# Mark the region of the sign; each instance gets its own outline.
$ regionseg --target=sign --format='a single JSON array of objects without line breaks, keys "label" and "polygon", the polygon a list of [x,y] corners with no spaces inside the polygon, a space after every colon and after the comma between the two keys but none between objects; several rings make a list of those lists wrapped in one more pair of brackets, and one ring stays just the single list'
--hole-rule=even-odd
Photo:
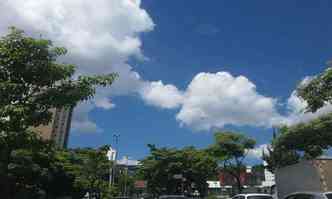
[{"label": "sign", "polygon": [[135,181],[135,185],[134,183],[135,188],[139,189],[143,189],[147,187],[147,185],[146,181],[140,180]]}]

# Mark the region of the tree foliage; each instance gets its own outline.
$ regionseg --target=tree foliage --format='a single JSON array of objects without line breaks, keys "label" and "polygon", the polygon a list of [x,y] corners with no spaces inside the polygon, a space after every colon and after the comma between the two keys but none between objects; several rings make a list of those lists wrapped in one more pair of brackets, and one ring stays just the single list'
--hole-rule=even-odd
[{"label": "tree foliage", "polygon": [[332,145],[332,113],[321,116],[313,120],[306,123],[302,123],[289,127],[282,127],[279,133],[272,142],[272,147],[270,150],[269,154],[266,154],[264,159],[268,162],[270,170],[274,170],[278,168],[296,163],[302,159],[313,159],[324,154]]},{"label": "tree foliage", "polygon": [[74,107],[79,101],[91,99],[95,92],[95,86],[110,86],[117,76],[116,74],[112,74],[99,76],[80,76],[76,79],[72,78],[75,72],[75,66],[57,62],[57,59],[67,53],[66,49],[61,47],[54,47],[51,41],[42,38],[36,39],[25,35],[24,32],[15,28],[10,28],[9,33],[0,39],[0,155],[0,179],[2,183],[0,190],[4,198],[13,198],[12,195],[17,193],[17,189],[31,190],[35,193],[38,192],[42,185],[46,185],[45,180],[51,178],[52,169],[56,169],[55,165],[51,165],[54,154],[52,147],[42,143],[39,137],[32,131],[31,127],[36,127],[50,122],[52,116],[51,109],[62,107]]},{"label": "tree foliage", "polygon": [[[267,169],[273,173],[279,168],[297,163],[300,159],[300,155],[294,150],[289,149],[284,146],[279,144],[278,141],[280,134],[278,135],[274,133],[273,139],[270,146],[267,148],[268,150],[267,152],[263,152],[263,159],[267,164]],[[285,126],[280,129],[280,133],[282,134],[282,132],[286,132],[288,128]]]},{"label": "tree foliage", "polygon": [[234,178],[237,183],[238,192],[241,193],[242,191],[241,173],[245,170],[244,160],[249,150],[254,148],[256,141],[253,139],[249,138],[242,134],[233,132],[216,132],[215,135],[215,144],[211,145],[209,150],[218,160],[221,164],[222,171],[227,173],[234,177]]},{"label": "tree foliage", "polygon": [[[321,155],[332,146],[332,113],[329,113],[318,118],[308,122],[298,124],[288,127],[285,126],[280,129],[279,135],[274,138],[269,153],[264,155],[264,159],[268,162],[268,167],[271,171],[275,171],[275,169],[296,163],[302,159],[312,159]],[[332,102],[332,68],[328,67],[324,72],[313,77],[302,83],[297,89],[297,95],[307,103],[306,112],[314,112],[326,105]]]},{"label": "tree foliage", "polygon": [[297,93],[302,99],[306,101],[308,105],[307,107],[307,111],[314,112],[315,112],[322,107],[328,103],[332,103],[332,70],[331,65],[332,67],[332,62],[329,63],[330,66],[322,73],[317,75],[305,83],[300,85],[297,90]]},{"label": "tree foliage", "polygon": [[68,175],[72,176],[71,189],[70,195],[75,198],[82,198],[84,194],[88,192],[90,197],[93,197],[98,199],[110,197],[110,192],[111,188],[109,184],[109,174],[112,163],[108,160],[106,155],[108,147],[101,147],[98,149],[85,148],[59,151],[57,155],[58,161]]},{"label": "tree foliage", "polygon": [[153,145],[149,145],[150,151],[151,154],[141,162],[140,173],[143,178],[148,181],[148,188],[151,193],[158,195],[163,193],[172,194],[185,192],[190,193],[193,187],[192,186],[202,194],[205,194],[206,188],[207,188],[206,181],[209,177],[214,176],[216,172],[217,165],[213,158],[204,150],[199,150],[192,147],[187,147],[182,149],[166,148],[158,148]]}]

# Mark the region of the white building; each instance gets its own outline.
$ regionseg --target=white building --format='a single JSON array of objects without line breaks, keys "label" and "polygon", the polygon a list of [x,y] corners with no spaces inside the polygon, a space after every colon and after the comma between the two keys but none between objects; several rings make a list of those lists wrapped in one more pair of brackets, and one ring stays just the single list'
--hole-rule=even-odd
[{"label": "white building", "polygon": [[[265,177],[265,181],[262,182],[262,186],[265,187],[270,187],[274,185],[275,185],[275,175],[269,171],[267,171],[269,170],[265,168],[264,173]],[[267,166],[267,164],[265,161],[263,162],[264,166]]]}]

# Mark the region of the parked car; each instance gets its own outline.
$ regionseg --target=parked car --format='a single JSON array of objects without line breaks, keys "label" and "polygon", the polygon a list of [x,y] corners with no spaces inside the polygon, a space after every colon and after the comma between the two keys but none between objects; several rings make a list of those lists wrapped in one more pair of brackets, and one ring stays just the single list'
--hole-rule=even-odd
[{"label": "parked car", "polygon": [[285,197],[285,199],[332,199],[332,192],[295,192],[297,193],[293,193]]},{"label": "parked car", "polygon": [[273,199],[272,195],[266,194],[250,193],[252,194],[240,194],[236,195],[233,197],[231,198],[234,199]]}]

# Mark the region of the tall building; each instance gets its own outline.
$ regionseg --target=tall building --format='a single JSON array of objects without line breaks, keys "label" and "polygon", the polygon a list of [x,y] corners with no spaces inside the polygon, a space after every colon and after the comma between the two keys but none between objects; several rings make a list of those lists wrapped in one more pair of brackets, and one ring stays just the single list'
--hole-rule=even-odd
[{"label": "tall building", "polygon": [[46,140],[51,140],[60,148],[65,148],[67,147],[70,128],[73,108],[59,108],[55,109],[50,110],[53,114],[51,122],[47,125],[43,125],[35,128],[35,130],[39,133],[40,133],[41,137]]}]

